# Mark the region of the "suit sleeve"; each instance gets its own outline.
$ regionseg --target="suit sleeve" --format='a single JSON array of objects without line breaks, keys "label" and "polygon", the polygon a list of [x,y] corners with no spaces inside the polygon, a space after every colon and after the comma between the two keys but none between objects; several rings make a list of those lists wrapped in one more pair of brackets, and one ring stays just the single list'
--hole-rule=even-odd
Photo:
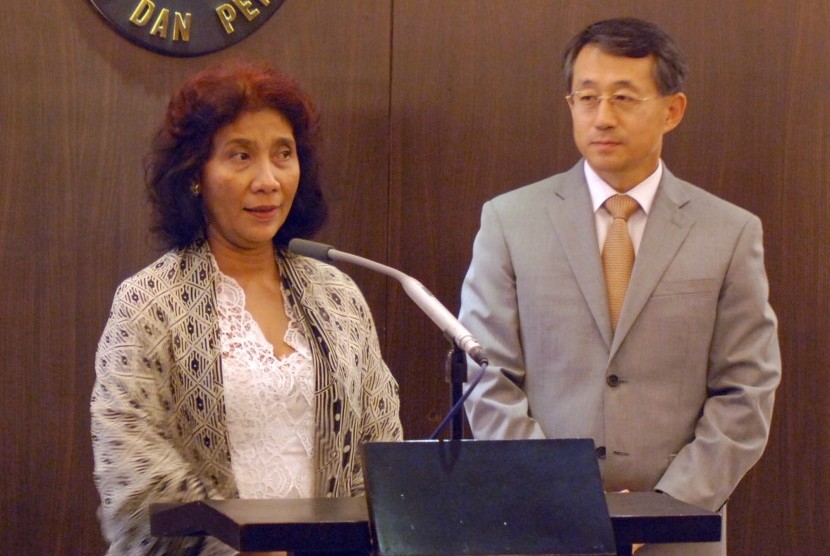
[{"label": "suit sleeve", "polygon": [[[481,219],[481,226],[474,242],[472,260],[462,287],[460,320],[478,340],[486,352],[490,362],[482,379],[468,399],[465,407],[474,437],[481,439],[511,439],[544,438],[540,425],[530,415],[528,402],[523,386],[526,373],[521,337],[519,308],[517,302],[516,278],[499,216],[493,202],[484,204]],[[474,377],[480,368],[470,361],[469,378]]]},{"label": "suit sleeve", "polygon": [[775,390],[781,379],[781,361],[777,333],[777,320],[768,300],[768,284],[764,266],[761,221],[751,216],[740,234],[720,292],[710,352],[707,382],[708,397],[695,430],[694,439],[677,454],[656,486],[657,490],[663,491],[678,499],[714,510],[722,506],[743,476],[759,459],[765,447],[770,428]]}]

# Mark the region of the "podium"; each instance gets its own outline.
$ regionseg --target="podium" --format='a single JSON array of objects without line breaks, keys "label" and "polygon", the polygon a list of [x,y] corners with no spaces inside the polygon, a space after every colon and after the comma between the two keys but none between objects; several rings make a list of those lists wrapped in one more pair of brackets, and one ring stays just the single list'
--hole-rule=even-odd
[{"label": "podium", "polygon": [[471,554],[507,554],[630,555],[633,543],[718,542],[721,534],[721,515],[654,492],[602,494],[598,468],[591,440],[499,441],[451,441],[372,443],[362,446],[367,497],[351,498],[267,500],[208,500],[177,504],[151,504],[151,533],[156,536],[211,535],[239,551],[285,551],[300,556],[318,556],[379,554],[383,556]]},{"label": "podium", "polygon": [[[335,498],[299,500],[208,500],[185,503],[151,504],[151,532],[156,536],[180,536],[211,535],[239,551],[285,551],[300,556],[321,556],[339,554],[367,555],[374,552],[365,498]],[[650,492],[626,493],[609,493],[605,495],[614,533],[618,556],[629,556],[634,543],[698,542],[712,542],[720,540],[721,520],[718,514],[674,499],[664,494]]]},{"label": "podium", "polygon": [[612,525],[604,497],[600,472],[593,441],[589,439],[548,439],[544,440],[477,440],[373,442],[361,446],[364,476],[372,537],[379,553],[388,556],[453,556],[459,554],[547,554],[609,556],[616,554]]}]

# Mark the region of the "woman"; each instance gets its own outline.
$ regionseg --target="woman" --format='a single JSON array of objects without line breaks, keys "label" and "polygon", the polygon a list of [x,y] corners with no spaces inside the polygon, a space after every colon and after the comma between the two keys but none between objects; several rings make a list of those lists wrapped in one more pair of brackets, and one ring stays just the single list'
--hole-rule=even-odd
[{"label": "woman", "polygon": [[171,99],[163,126],[155,140],[148,168],[148,189],[156,220],[155,230],[170,250],[164,256],[120,285],[98,347],[95,384],[91,401],[95,479],[102,501],[98,514],[112,554],[220,554],[225,549],[214,539],[151,537],[147,505],[157,501],[187,501],[209,498],[349,497],[363,493],[363,478],[356,451],[359,441],[402,439],[396,383],[381,357],[376,332],[364,298],[350,278],[331,266],[286,252],[290,238],[313,235],[325,220],[326,210],[318,181],[316,154],[317,113],[309,99],[293,81],[265,66],[250,64],[217,65],[191,77]]}]

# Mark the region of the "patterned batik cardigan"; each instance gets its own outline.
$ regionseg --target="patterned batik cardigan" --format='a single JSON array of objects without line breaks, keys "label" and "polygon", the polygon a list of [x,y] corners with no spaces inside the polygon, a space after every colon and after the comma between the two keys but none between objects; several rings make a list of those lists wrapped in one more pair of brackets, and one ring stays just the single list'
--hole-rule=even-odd
[{"label": "patterned batik cardigan", "polygon": [[[104,536],[111,543],[110,554],[198,554],[202,540],[189,539],[158,539],[150,536],[148,506],[152,502],[238,497],[231,466],[224,407],[215,286],[217,272],[206,242],[185,249],[171,251],[119,286],[96,355],[96,380],[91,398],[92,440],[95,463],[94,477],[102,502],[98,512]],[[276,256],[286,297],[311,345],[315,382],[314,406],[316,427],[314,495],[321,497],[355,496],[363,493],[363,476],[356,448],[361,441],[402,439],[396,382],[381,357],[375,326],[364,298],[351,279],[332,266],[308,258],[278,251]]]}]

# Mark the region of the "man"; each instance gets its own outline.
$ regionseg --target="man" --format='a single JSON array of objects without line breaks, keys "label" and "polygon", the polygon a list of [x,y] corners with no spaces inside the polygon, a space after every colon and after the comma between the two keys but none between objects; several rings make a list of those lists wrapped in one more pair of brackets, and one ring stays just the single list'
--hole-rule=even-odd
[{"label": "man", "polygon": [[[741,478],[759,459],[767,441],[775,392],[781,373],[776,318],[768,302],[768,285],[764,267],[761,223],[757,217],[673,176],[660,160],[663,136],[682,122],[687,100],[681,89],[687,66],[673,40],[655,25],[632,18],[595,22],[571,41],[563,60],[575,142],[584,158],[569,171],[500,196],[485,204],[470,266],[462,290],[461,320],[486,348],[491,364],[466,406],[475,438],[498,439],[593,437],[607,492],[656,490],[710,510],[721,510]],[[723,542],[645,546],[640,554],[726,554]],[[611,216],[611,203],[630,204],[634,214]],[[629,197],[605,204],[620,193]],[[625,257],[633,260],[633,270],[626,268]]]}]

